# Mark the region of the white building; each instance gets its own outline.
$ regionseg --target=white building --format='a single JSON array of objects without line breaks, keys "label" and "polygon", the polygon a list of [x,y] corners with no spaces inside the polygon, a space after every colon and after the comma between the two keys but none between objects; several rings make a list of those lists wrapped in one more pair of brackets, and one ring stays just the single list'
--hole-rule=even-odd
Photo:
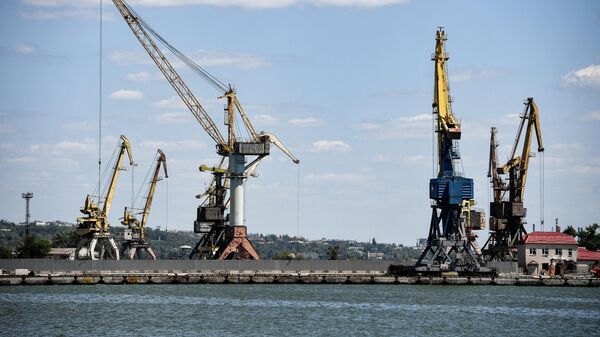
[{"label": "white building", "polygon": [[570,235],[558,232],[533,232],[526,235],[523,243],[518,245],[518,266],[524,268],[531,274],[542,274],[556,275],[561,274],[569,269],[576,268],[578,248],[578,242]]}]

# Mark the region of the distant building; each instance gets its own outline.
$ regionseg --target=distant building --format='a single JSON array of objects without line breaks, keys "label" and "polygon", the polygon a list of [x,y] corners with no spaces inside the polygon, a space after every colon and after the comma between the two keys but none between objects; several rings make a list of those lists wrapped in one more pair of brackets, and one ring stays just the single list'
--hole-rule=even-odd
[{"label": "distant building", "polygon": [[416,244],[415,248],[423,249],[426,248],[427,244],[427,238],[418,238]]},{"label": "distant building", "polygon": [[75,260],[75,254],[76,248],[51,248],[49,252],[46,256],[46,257],[50,259],[61,260]]},{"label": "distant building", "polygon": [[384,256],[384,253],[382,252],[368,252],[367,255],[367,259],[372,260],[383,260]]},{"label": "distant building", "polygon": [[588,250],[584,247],[578,247],[577,252],[578,258],[577,260],[578,264],[584,264],[590,266],[588,267],[596,266],[600,266],[600,251],[592,251]]},{"label": "distant building", "polygon": [[47,222],[41,221],[35,221],[34,224],[34,226],[47,226],[48,224]]},{"label": "distant building", "polygon": [[537,274],[542,273],[552,275],[557,275],[576,268],[578,248],[578,242],[570,235],[558,232],[531,232],[525,236],[523,243],[518,245],[518,266],[524,268],[531,274]]}]

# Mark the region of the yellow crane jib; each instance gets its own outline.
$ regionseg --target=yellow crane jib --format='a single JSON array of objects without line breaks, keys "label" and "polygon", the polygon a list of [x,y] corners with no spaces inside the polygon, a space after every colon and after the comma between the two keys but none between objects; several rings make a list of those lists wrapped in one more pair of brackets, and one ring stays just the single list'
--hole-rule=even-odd
[{"label": "yellow crane jib", "polygon": [[77,259],[89,259],[93,260],[109,258],[119,260],[120,256],[118,248],[109,230],[108,216],[114,195],[120,171],[125,170],[121,167],[126,151],[128,156],[130,165],[135,165],[129,141],[124,135],[121,135],[118,145],[118,152],[113,165],[109,164],[108,168],[112,169],[112,174],[106,188],[106,194],[103,199],[101,195],[103,188],[103,181],[99,181],[98,187],[99,203],[104,203],[102,208],[93,202],[91,195],[87,195],[84,205],[80,212],[87,215],[77,219],[78,226],[76,234],[81,236],[75,254]]},{"label": "yellow crane jib", "polygon": [[116,158],[116,162],[112,168],[112,175],[109,181],[106,194],[103,199],[103,206],[101,210],[93,201],[91,195],[87,195],[84,205],[81,210],[82,213],[87,215],[87,217],[77,218],[78,226],[77,234],[84,235],[93,232],[108,232],[109,224],[107,220],[114,195],[119,176],[119,172],[123,170],[122,165],[124,155],[126,151],[127,153],[130,165],[135,165],[133,158],[129,140],[124,135],[120,135],[120,148]]},{"label": "yellow crane jib", "polygon": [[[532,155],[530,151],[533,133],[535,133],[538,147],[537,151],[541,153],[544,149],[542,141],[540,120],[538,108],[533,98],[529,97],[525,101],[525,107],[518,129],[508,161],[503,166],[498,166],[496,149],[497,145],[495,135],[497,130],[492,127],[492,136],[490,142],[490,161],[488,175],[491,179],[494,199],[490,204],[490,236],[484,247],[484,253],[487,259],[517,261],[517,244],[521,243],[527,233],[524,227],[527,210],[524,206],[524,197],[529,161]],[[521,154],[517,156],[517,148],[523,139]],[[506,184],[502,175],[509,175]],[[524,128],[525,132],[523,137]]]},{"label": "yellow crane jib", "polygon": [[460,139],[461,133],[460,123],[455,118],[452,113],[451,100],[446,63],[449,57],[445,50],[445,43],[448,37],[442,27],[436,33],[436,41],[435,52],[431,58],[435,63],[434,99],[433,108],[435,114],[436,112],[438,119],[438,132],[442,132],[447,133],[450,139]]},{"label": "yellow crane jib", "polygon": [[142,217],[140,222],[134,215],[129,213],[127,207],[125,207],[123,219],[121,223],[129,228],[123,232],[125,241],[122,251],[123,255],[133,259],[137,254],[139,249],[145,249],[152,258],[156,260],[156,256],[149,244],[146,233],[145,228],[147,224],[156,188],[157,182],[161,180],[159,175],[162,167],[166,179],[168,177],[166,157],[162,150],[158,149],[153,173],[150,179],[150,184],[144,207],[141,213]]}]

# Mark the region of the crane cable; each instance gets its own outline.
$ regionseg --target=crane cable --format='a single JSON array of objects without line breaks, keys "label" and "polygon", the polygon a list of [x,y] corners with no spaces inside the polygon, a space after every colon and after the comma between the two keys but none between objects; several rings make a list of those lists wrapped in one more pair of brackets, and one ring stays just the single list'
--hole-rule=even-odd
[{"label": "crane cable", "polygon": [[218,79],[196,63],[191,59],[182,53],[167,41],[151,27],[148,23],[144,21],[141,17],[136,11],[123,1],[124,6],[128,8],[130,12],[134,14],[136,21],[143,27],[147,30],[155,37],[168,49],[180,60],[197,74],[203,78],[216,89],[224,93],[227,92],[228,88],[225,84]]},{"label": "crane cable", "polygon": [[545,173],[544,152],[540,152],[541,156],[540,165],[540,222],[542,230],[543,232],[544,220],[544,175]]},{"label": "crane cable", "polygon": [[296,221],[297,237],[300,237],[299,233],[300,229],[300,190],[301,182],[300,184],[301,177],[300,170],[300,166],[298,163],[297,168],[297,217]]},{"label": "crane cable", "polygon": [[102,178],[102,162],[101,158],[102,148],[102,97],[103,93],[102,90],[103,82],[102,73],[103,39],[103,33],[102,0],[99,0],[100,5],[99,8],[100,23],[99,24],[99,91],[98,130],[98,191],[98,198],[97,205],[101,202],[100,186]]}]

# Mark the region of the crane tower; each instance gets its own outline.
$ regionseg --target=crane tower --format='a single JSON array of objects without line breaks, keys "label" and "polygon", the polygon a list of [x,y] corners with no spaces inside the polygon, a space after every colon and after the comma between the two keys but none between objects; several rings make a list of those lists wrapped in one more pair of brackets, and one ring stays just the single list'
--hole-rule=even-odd
[{"label": "crane tower", "polygon": [[[220,234],[228,244],[227,251],[231,250],[238,251],[244,249],[242,243],[247,231],[245,224],[244,209],[244,183],[249,174],[260,161],[270,154],[270,145],[273,144],[282,150],[296,165],[300,162],[274,135],[264,132],[258,133],[253,126],[238,99],[237,94],[232,86],[224,84],[174,47],[156,32],[123,0],[112,0],[115,5],[135,36],[190,111],[208,135],[215,141],[217,154],[228,159],[228,167],[225,174],[229,181],[230,210],[227,219],[227,227],[222,226],[223,230]],[[227,137],[223,137],[217,126],[158,46],[154,39],[158,41],[178,58],[187,66],[205,80],[222,95],[218,98],[226,100],[225,106],[227,131]],[[237,114],[242,121],[247,133],[246,139],[236,133],[235,122]],[[212,255],[215,259],[229,258],[237,254],[231,254],[224,256],[220,251]],[[216,224],[210,219],[198,217],[196,223]],[[249,254],[250,258],[257,259],[258,255]],[[248,162],[247,157],[256,157]],[[199,207],[198,215],[202,214]]]},{"label": "crane tower", "polygon": [[127,152],[130,165],[136,165],[133,161],[129,140],[121,134],[119,143],[115,152],[116,156],[112,162],[107,166],[107,170],[113,170],[106,188],[106,195],[102,198],[103,183],[99,182],[97,192],[98,190],[99,202],[95,203],[91,195],[87,195],[84,205],[80,211],[87,216],[77,218],[78,227],[76,232],[80,237],[80,241],[76,250],[76,259],[89,259],[93,260],[100,259],[120,259],[119,250],[117,245],[109,230],[108,216],[114,195],[120,171],[124,170],[122,164],[125,152]]},{"label": "crane tower", "polygon": [[455,117],[452,112],[446,63],[449,58],[445,50],[445,44],[447,37],[443,28],[439,28],[436,33],[436,45],[432,60],[435,64],[433,114],[437,121],[436,125],[437,141],[437,177],[429,180],[429,193],[432,200],[432,213],[427,245],[417,262],[415,269],[433,271],[447,270],[458,271],[479,271],[480,267],[478,250],[475,244],[472,230],[480,228],[482,214],[470,208],[475,205],[473,189],[473,180],[462,176],[458,169],[460,161],[459,141],[461,137],[461,128],[460,123]]},{"label": "crane tower", "polygon": [[[488,174],[493,190],[493,200],[490,204],[490,235],[483,249],[486,260],[509,261],[517,261],[517,244],[521,243],[527,233],[524,228],[527,210],[524,206],[524,198],[527,173],[529,166],[529,159],[533,156],[530,152],[532,133],[535,133],[538,146],[537,151],[541,153],[544,151],[542,140],[539,113],[534,98],[526,98],[524,112],[520,115],[521,119],[509,160],[502,166],[498,167],[497,152],[496,127],[491,127],[489,166]],[[517,154],[517,148],[521,140],[524,128],[523,146],[520,157]],[[508,185],[503,178],[508,174]]]},{"label": "crane tower", "polygon": [[152,175],[149,182],[148,192],[144,206],[141,212],[142,217],[140,221],[125,206],[123,219],[121,223],[127,227],[123,233],[124,242],[121,248],[121,255],[133,260],[137,255],[139,258],[139,252],[145,250],[152,259],[156,261],[156,256],[147,239],[146,227],[148,220],[157,182],[162,179],[159,175],[162,167],[166,178],[168,178],[166,157],[162,150],[158,149]]}]

